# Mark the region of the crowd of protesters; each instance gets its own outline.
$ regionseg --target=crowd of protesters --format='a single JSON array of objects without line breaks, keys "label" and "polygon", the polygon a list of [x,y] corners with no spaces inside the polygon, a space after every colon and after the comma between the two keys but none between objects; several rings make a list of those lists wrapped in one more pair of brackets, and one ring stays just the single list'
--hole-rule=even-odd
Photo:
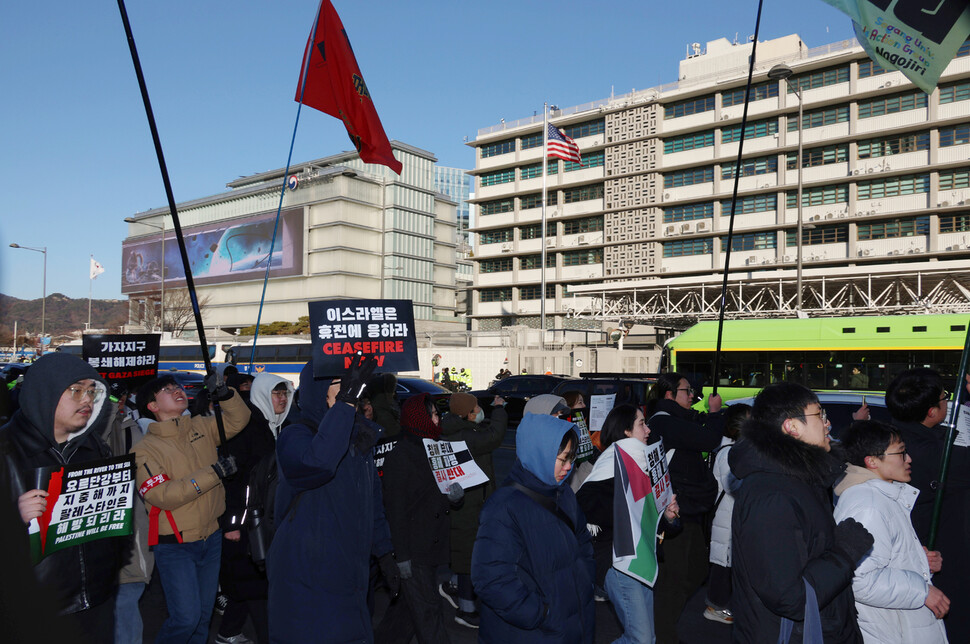
[{"label": "crowd of protesters", "polygon": [[[594,642],[596,601],[609,601],[624,632],[616,642],[678,643],[677,625],[691,597],[707,582],[706,618],[731,625],[737,642],[970,642],[970,611],[963,608],[970,565],[970,449],[954,445],[946,488],[939,484],[947,404],[951,397],[938,373],[923,368],[900,372],[885,392],[892,425],[869,420],[865,405],[834,442],[826,413],[813,391],[786,381],[765,386],[750,405],[724,406],[716,394],[701,402],[689,380],[676,372],[660,375],[644,405],[619,402],[592,436],[582,421],[585,402],[580,392],[532,397],[515,434],[515,462],[506,480],[496,480],[492,459],[509,429],[504,399],[496,396],[488,405],[460,390],[443,401],[423,393],[398,402],[394,373],[374,374],[375,361],[357,357],[344,372],[321,379],[307,363],[297,388],[279,376],[210,373],[190,412],[188,395],[171,376],[161,375],[131,392],[119,381],[109,385],[84,360],[54,352],[35,362],[18,389],[17,409],[0,431],[0,513],[4,526],[5,562],[18,591],[0,590],[0,618],[11,637],[30,632],[37,642],[69,633],[79,642],[142,642],[143,630],[138,603],[155,570],[164,591],[168,615],[157,642],[205,642],[220,593],[219,644],[246,644],[243,628],[248,619],[259,642],[448,642],[447,621],[477,630],[481,642]],[[134,454],[136,495],[132,536],[98,539],[59,549],[27,568],[28,533],[50,509],[44,476],[65,465],[99,461]],[[661,440],[674,495],[643,528],[657,576],[648,582],[618,565],[623,497],[618,449],[647,471],[646,451]],[[486,477],[485,483],[440,485],[425,441],[460,442]],[[24,624],[27,608],[46,596],[47,618],[39,625]],[[934,504],[944,494],[935,550],[928,549]],[[375,625],[375,590],[388,591],[389,605]]]}]

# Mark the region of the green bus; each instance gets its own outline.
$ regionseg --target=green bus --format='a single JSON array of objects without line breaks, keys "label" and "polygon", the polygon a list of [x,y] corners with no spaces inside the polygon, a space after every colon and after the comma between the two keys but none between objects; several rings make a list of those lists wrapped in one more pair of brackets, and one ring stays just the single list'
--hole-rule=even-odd
[{"label": "green bus", "polygon": [[730,320],[724,322],[719,373],[715,381],[714,366],[718,321],[702,321],[664,345],[661,370],[679,372],[696,386],[703,383],[705,394],[711,393],[713,384],[717,382],[718,392],[724,400],[753,396],[766,384],[785,380],[797,382],[817,391],[854,391],[883,393],[886,387],[899,372],[914,367],[928,367],[939,371],[947,381],[956,379],[970,315],[959,314],[917,315]]}]

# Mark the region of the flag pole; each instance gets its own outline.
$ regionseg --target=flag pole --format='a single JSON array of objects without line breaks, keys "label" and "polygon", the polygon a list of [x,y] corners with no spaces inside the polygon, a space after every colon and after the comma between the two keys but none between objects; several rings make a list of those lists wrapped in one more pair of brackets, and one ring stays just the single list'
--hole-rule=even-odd
[{"label": "flag pole", "polygon": [[547,175],[548,153],[548,103],[544,103],[543,116],[542,173],[542,204],[540,237],[541,243],[541,253],[540,257],[541,271],[540,316],[540,329],[543,349],[545,348],[546,328],[546,234],[547,208]]},{"label": "flag pole", "polygon": [[[183,266],[187,289],[190,297],[206,373],[210,374],[214,372],[204,331],[204,327],[184,238],[168,171],[147,87],[125,5],[124,0],[117,0],[131,56],[151,133],[171,215]],[[214,415],[217,423],[218,435],[220,440],[219,451],[222,455],[225,451],[226,435],[219,402],[212,400]]]},{"label": "flag pole", "polygon": [[93,278],[93,267],[94,263],[93,254],[90,255],[89,270],[89,299],[87,328],[90,332],[91,327],[92,313]]},{"label": "flag pole", "polygon": [[749,67],[740,132],[739,147],[735,166],[733,191],[726,244],[726,249],[722,249],[725,258],[720,302],[712,388],[712,395],[717,395],[724,319],[725,314],[731,251],[732,244],[737,200],[748,111],[760,24],[763,4],[763,0],[759,0],[751,52],[749,59]]},{"label": "flag pole", "polygon": [[[266,267],[265,271],[252,346],[249,360],[248,373],[252,374],[256,345],[259,335],[259,329],[271,267],[272,258],[281,215],[281,211],[288,180],[289,173],[302,106],[306,80],[309,73],[309,62],[312,55],[312,47],[307,47],[304,56],[302,68],[304,72],[300,80],[300,98],[297,111],[287,159],[282,181],[282,185]],[[315,20],[311,31],[310,42],[314,43],[317,26],[320,20]],[[322,1],[318,6],[317,16],[319,17],[322,6]]]}]

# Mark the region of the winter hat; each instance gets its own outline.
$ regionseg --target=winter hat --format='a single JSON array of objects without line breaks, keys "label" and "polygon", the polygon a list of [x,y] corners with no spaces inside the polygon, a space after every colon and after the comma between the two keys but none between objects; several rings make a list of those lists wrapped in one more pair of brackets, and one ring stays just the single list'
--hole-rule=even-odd
[{"label": "winter hat", "polygon": [[563,397],[550,394],[541,394],[530,399],[526,404],[523,410],[523,414],[555,415],[563,411],[568,411],[569,407]]},{"label": "winter hat", "polygon": [[438,440],[441,433],[440,425],[434,424],[428,411],[432,404],[429,394],[423,393],[409,398],[402,406],[401,410],[400,423],[403,430],[418,437]]},{"label": "winter hat", "polygon": [[452,414],[465,418],[478,405],[478,401],[476,397],[468,393],[459,392],[453,394],[450,399],[449,408]]}]

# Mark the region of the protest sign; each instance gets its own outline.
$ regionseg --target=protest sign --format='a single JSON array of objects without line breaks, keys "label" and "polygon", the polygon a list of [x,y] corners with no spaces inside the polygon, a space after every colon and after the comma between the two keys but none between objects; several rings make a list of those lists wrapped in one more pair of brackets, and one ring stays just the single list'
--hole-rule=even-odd
[{"label": "protest sign", "polygon": [[132,531],[135,458],[133,454],[67,466],[53,471],[44,487],[48,490],[46,511],[42,516],[31,521],[28,528],[32,559],[35,563],[44,557],[61,549],[104,538],[130,535]]},{"label": "protest sign", "polygon": [[579,436],[579,444],[576,451],[576,462],[583,462],[588,460],[593,456],[594,450],[589,431],[583,412],[579,410],[575,410],[568,416],[567,420],[576,424]]},{"label": "protest sign", "polygon": [[590,408],[589,431],[594,432],[600,432],[607,416],[614,406],[615,402],[616,394],[607,394],[605,395],[592,395],[590,398]]},{"label": "protest sign", "polygon": [[451,483],[458,482],[464,490],[486,482],[490,480],[475,462],[464,441],[435,441],[426,437],[423,441],[428,459],[440,491],[446,494]]},{"label": "protest sign", "polygon": [[646,472],[650,478],[658,513],[662,513],[667,506],[673,501],[673,494],[665,451],[662,439],[657,443],[648,445],[646,449],[647,465]]},{"label": "protest sign", "polygon": [[377,358],[377,372],[391,372],[414,371],[418,369],[417,344],[414,332],[413,306],[411,300],[329,300],[308,303],[311,333],[313,369],[315,377],[331,377],[341,374],[350,366],[352,358],[360,351],[364,356]]},{"label": "protest sign", "polygon": [[137,386],[156,377],[160,342],[160,334],[89,334],[82,337],[82,358],[98,371],[106,381],[119,380],[126,380],[130,386]]}]

